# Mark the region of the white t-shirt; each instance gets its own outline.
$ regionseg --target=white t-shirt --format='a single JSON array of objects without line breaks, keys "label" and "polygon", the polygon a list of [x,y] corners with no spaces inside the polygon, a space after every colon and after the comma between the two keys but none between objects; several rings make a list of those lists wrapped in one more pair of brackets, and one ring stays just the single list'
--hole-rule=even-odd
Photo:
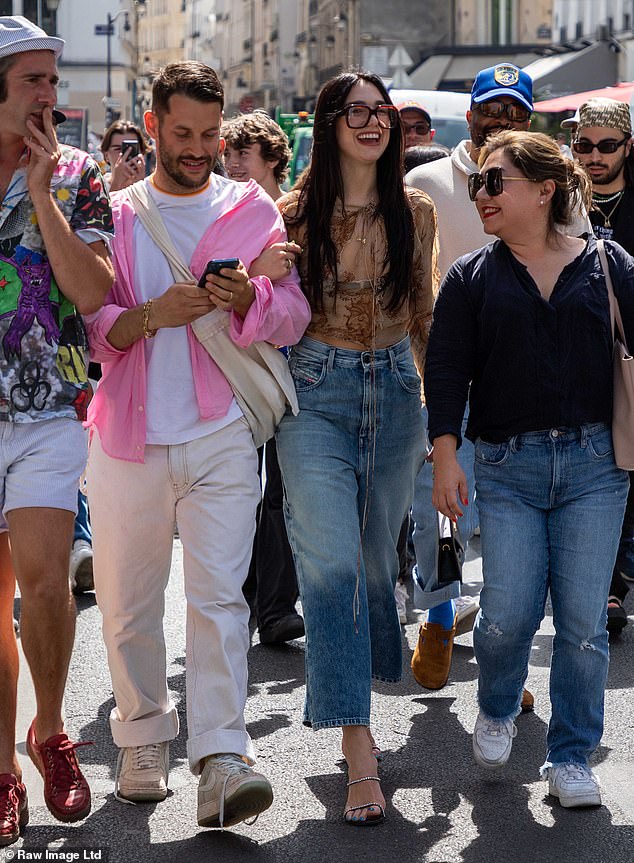
[{"label": "white t-shirt", "polygon": [[[159,328],[155,338],[145,341],[147,375],[146,418],[146,443],[168,445],[183,443],[213,433],[241,417],[242,413],[234,398],[227,414],[218,420],[201,420],[195,391],[187,331],[185,326]],[[188,195],[172,195],[158,190],[148,178],[145,182],[157,205],[172,241],[186,262],[190,262],[193,254],[204,233],[240,194],[240,186],[212,173],[208,186],[199,192]],[[135,294],[140,302],[161,296],[173,284],[174,280],[166,257],[159,251],[138,219],[134,222],[135,274]]]}]

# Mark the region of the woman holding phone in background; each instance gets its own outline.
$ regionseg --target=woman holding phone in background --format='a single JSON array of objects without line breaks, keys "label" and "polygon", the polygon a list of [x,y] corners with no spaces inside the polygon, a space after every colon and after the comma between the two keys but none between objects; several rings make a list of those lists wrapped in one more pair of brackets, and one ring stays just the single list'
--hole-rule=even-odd
[{"label": "woman holding phone in background", "polygon": [[[102,154],[110,169],[105,176],[106,183],[110,192],[120,190],[144,178],[146,174],[146,160],[147,146],[142,132],[134,123],[123,120],[118,120],[111,124],[104,134],[101,146]],[[137,145],[132,146],[133,142]]]}]

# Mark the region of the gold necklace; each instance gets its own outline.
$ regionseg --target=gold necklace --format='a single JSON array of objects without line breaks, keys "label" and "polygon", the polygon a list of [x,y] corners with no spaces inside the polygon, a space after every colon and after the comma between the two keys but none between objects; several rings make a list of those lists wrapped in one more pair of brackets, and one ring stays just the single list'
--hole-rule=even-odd
[{"label": "gold necklace", "polygon": [[[610,221],[620,203],[624,194],[625,188],[615,195],[616,200],[614,205],[608,214],[605,214],[599,207],[600,200],[593,196],[593,202],[603,217],[604,221],[604,228],[609,229],[613,228]],[[611,198],[608,200],[612,200],[615,198]]]}]

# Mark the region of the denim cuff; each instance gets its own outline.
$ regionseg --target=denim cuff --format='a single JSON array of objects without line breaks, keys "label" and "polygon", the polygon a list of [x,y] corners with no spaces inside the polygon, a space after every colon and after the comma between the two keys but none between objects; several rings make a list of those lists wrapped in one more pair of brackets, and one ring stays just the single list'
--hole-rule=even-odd
[{"label": "denim cuff", "polygon": [[304,718],[303,724],[310,727],[314,730],[317,730],[329,728],[334,728],[353,725],[370,726],[370,718],[369,717],[358,717],[339,719],[333,719],[317,721],[312,721],[308,718]]},{"label": "denim cuff", "polygon": [[458,598],[461,594],[461,584],[458,580],[442,586],[431,586],[427,589],[423,589],[420,584],[416,565],[413,572],[414,594],[414,600],[413,605],[414,609],[427,610],[450,600]]}]

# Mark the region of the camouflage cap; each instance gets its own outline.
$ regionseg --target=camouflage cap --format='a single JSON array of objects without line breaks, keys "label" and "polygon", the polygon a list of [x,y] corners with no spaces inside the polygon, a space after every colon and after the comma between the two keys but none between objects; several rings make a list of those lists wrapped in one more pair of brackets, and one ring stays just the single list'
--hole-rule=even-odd
[{"label": "camouflage cap", "polygon": [[608,98],[595,98],[589,100],[580,106],[579,111],[578,130],[589,127],[604,127],[618,129],[628,136],[632,136],[632,125],[629,104]]}]

